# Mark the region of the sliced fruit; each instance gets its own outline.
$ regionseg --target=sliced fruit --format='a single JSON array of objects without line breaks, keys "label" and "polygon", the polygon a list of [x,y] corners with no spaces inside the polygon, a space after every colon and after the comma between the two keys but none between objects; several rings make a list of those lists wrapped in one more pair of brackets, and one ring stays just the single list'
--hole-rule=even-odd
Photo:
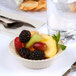
[{"label": "sliced fruit", "polygon": [[35,42],[38,42],[42,40],[42,37],[36,33],[31,37],[31,38],[28,43],[27,43],[25,47],[28,48],[32,46]]},{"label": "sliced fruit", "polygon": [[23,45],[20,41],[19,38],[20,37],[16,37],[14,41],[16,50],[19,51],[21,47],[22,49]]},{"label": "sliced fruit", "polygon": [[44,50],[45,54],[45,57],[50,58],[56,55],[57,51],[56,41],[51,37],[53,36],[49,36],[45,34],[43,34],[40,36],[44,38],[45,39],[41,41],[47,45],[47,48],[45,52]]},{"label": "sliced fruit", "polygon": [[47,47],[48,46],[44,43],[40,42],[36,42],[35,44],[34,42],[33,48],[37,50],[45,51]]},{"label": "sliced fruit", "polygon": [[30,31],[31,35],[31,38],[35,33],[39,34],[39,32],[37,31]]}]

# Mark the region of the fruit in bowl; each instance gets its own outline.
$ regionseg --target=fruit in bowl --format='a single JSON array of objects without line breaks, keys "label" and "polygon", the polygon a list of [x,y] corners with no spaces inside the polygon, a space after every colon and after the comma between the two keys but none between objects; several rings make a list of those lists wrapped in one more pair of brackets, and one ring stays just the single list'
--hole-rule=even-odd
[{"label": "fruit in bowl", "polygon": [[24,30],[20,33],[19,37],[16,37],[15,39],[10,42],[9,47],[9,48],[11,52],[12,53],[20,59],[25,66],[33,69],[38,69],[48,67],[53,59],[57,56],[61,54],[63,51],[61,50],[65,50],[66,47],[60,39],[60,33],[59,31],[58,35],[54,35],[52,36],[45,34],[38,34],[40,33],[36,31],[32,31]]}]

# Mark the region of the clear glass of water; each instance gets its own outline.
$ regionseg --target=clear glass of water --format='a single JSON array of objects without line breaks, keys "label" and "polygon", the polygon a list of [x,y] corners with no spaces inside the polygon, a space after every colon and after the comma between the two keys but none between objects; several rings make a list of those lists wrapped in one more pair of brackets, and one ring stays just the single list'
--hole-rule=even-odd
[{"label": "clear glass of water", "polygon": [[61,33],[61,39],[65,40],[76,39],[76,12],[72,12],[69,7],[70,3],[74,2],[75,1],[76,1],[76,0],[51,0],[47,0],[47,20],[48,30],[49,34],[57,33],[57,31],[60,31]]}]

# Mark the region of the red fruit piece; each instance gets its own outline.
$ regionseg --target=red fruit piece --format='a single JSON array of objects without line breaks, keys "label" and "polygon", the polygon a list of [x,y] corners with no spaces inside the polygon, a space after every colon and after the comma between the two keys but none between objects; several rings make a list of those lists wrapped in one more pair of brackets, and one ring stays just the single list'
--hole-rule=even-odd
[{"label": "red fruit piece", "polygon": [[23,45],[22,47],[23,44],[20,42],[19,37],[16,37],[14,41],[16,50],[19,51],[21,47],[22,49]]},{"label": "red fruit piece", "polygon": [[40,42],[36,42],[33,46],[34,49],[39,50],[45,51],[47,47],[48,46],[44,43]]}]

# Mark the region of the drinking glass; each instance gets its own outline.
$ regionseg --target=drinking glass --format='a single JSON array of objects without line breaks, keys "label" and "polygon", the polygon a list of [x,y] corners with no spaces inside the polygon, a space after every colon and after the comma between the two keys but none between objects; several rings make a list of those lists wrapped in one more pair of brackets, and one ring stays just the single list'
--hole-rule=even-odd
[{"label": "drinking glass", "polygon": [[70,7],[69,7],[72,2],[76,0],[47,0],[47,19],[48,33],[50,34],[57,33],[57,31],[60,31],[61,33],[61,40],[62,38],[65,42],[65,40],[76,39],[76,12],[72,12],[70,9]]}]

